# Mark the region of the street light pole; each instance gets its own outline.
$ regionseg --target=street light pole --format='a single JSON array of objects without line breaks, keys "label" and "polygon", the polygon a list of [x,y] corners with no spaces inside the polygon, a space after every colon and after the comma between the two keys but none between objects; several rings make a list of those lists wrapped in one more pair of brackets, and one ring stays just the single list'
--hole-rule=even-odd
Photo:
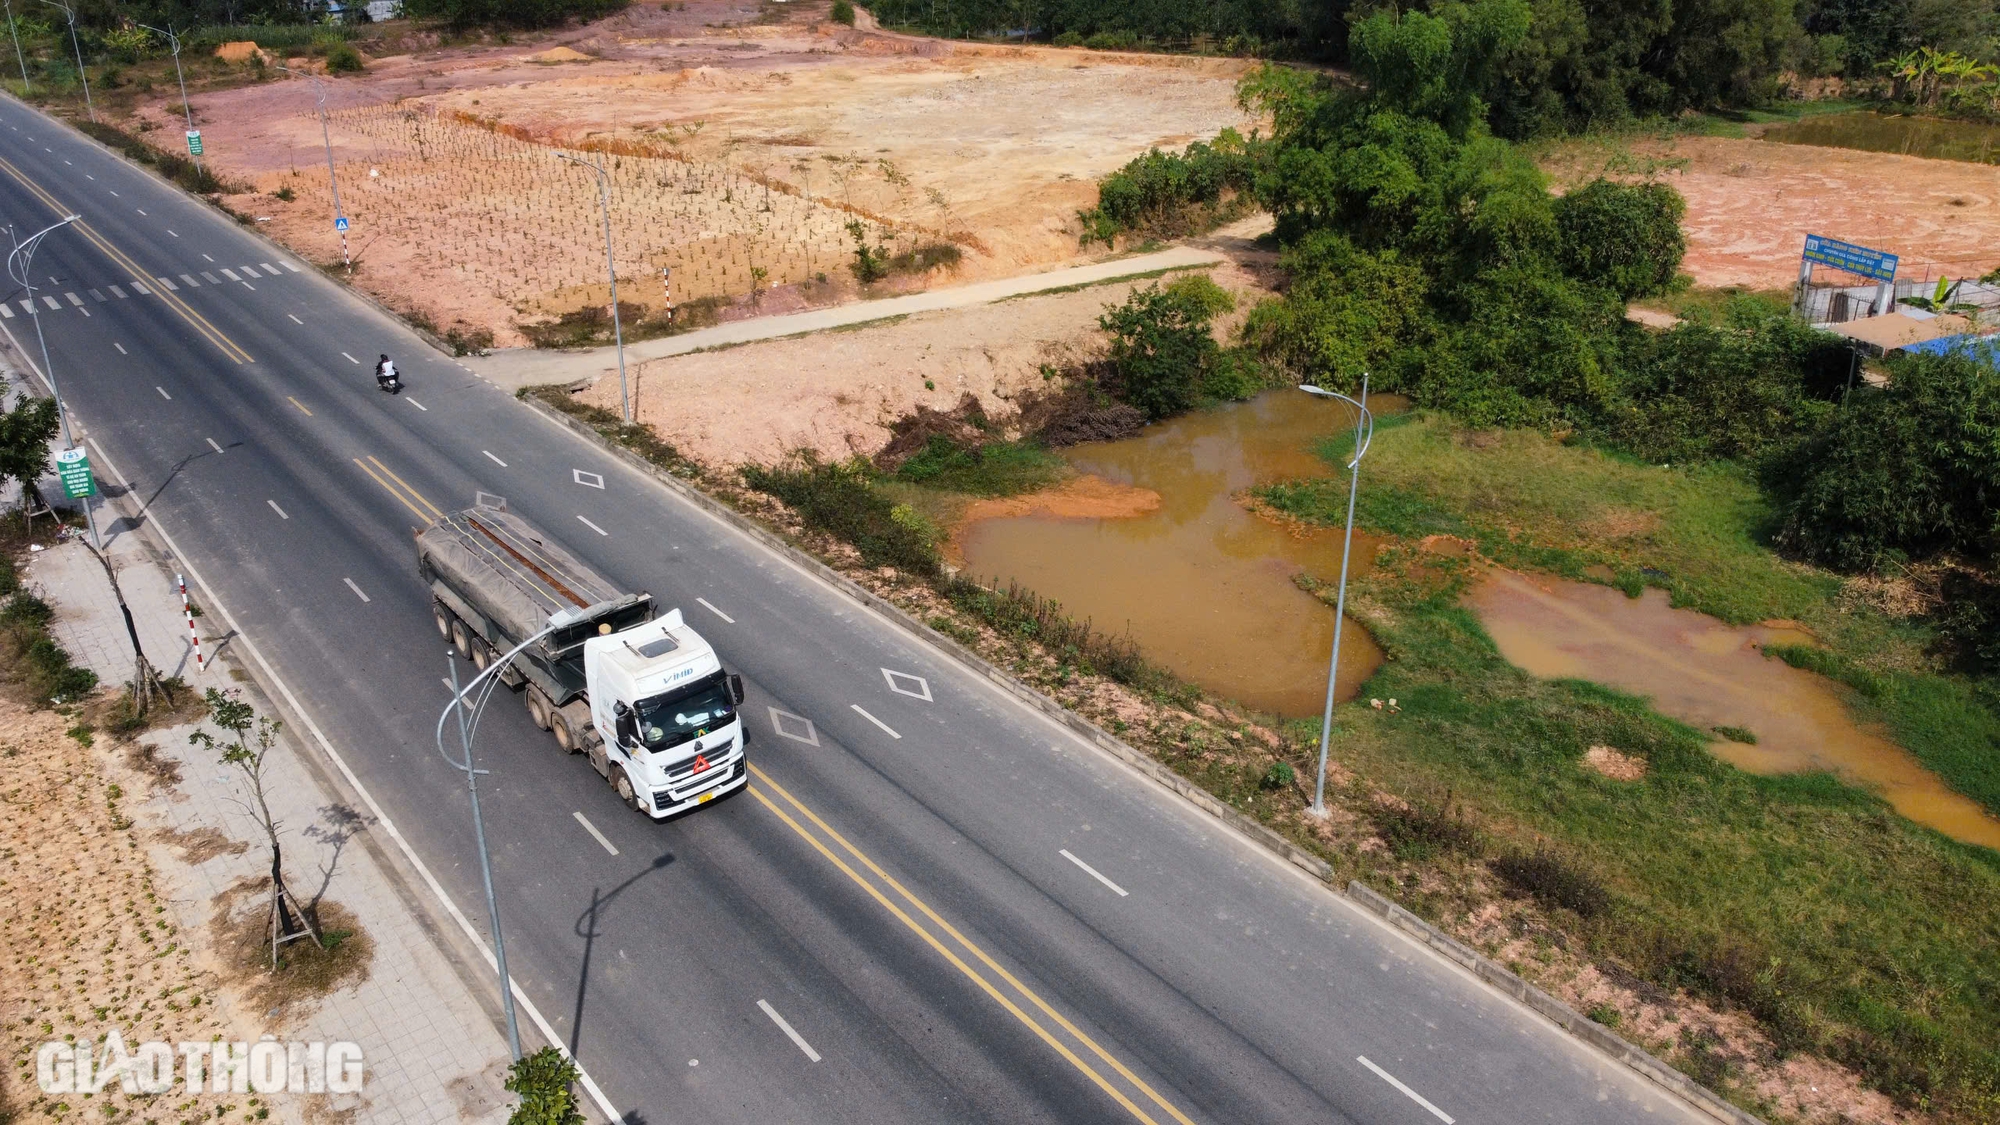
[{"label": "street light pole", "polygon": [[618,301],[609,212],[608,175],[601,164],[558,152],[560,159],[591,169],[598,177],[610,290],[614,335],[617,350],[624,423],[629,424],[634,421],[627,381],[625,358],[622,341],[622,326]]},{"label": "street light pole", "polygon": [[[168,38],[176,67],[176,71],[184,108],[190,142],[192,141],[195,128],[193,121],[180,60],[180,40],[170,25],[165,29],[155,28],[148,25],[137,25],[143,28],[164,35]],[[201,163],[200,155],[190,143],[190,153],[199,179]]]},{"label": "street light pole", "polygon": [[97,121],[86,72],[76,32],[74,8],[70,5],[52,0],[40,0],[46,4],[59,8],[65,12],[79,69],[79,77],[85,94],[89,115],[93,123]]},{"label": "street light pole", "polygon": [[1350,488],[1336,608],[1336,617],[1323,717],[1314,799],[1308,813],[1316,817],[1325,817],[1324,790],[1329,752],[1331,722],[1337,683],[1344,611],[1358,482],[1358,467],[1372,440],[1373,417],[1366,405],[1369,375],[1364,371],[1360,400],[1309,384],[1299,386],[1307,393],[1348,403],[1356,410],[1354,455],[1348,465],[1350,473]]},{"label": "street light pole", "polygon": [[11,8],[11,0],[5,0],[5,6],[10,34],[15,47],[23,81],[24,93],[31,92],[32,88],[25,62],[25,57],[19,40],[18,33]]},{"label": "street light pole", "polygon": [[305,78],[313,83],[316,95],[318,113],[322,127],[323,141],[328,169],[336,229],[339,235],[345,267],[351,275],[352,262],[346,230],[347,221],[341,206],[330,141],[324,84],[317,76],[302,73],[287,67],[277,65],[277,69]]},{"label": "street light pole", "polygon": [[[16,241],[7,261],[8,274],[26,290],[31,319],[35,322],[37,339],[43,356],[42,373],[50,388],[56,404],[66,446],[73,449],[76,445],[72,432],[70,420],[56,381],[48,348],[39,317],[36,289],[31,280],[32,258],[42,239],[54,231],[79,220],[81,215],[71,214],[22,241]],[[83,498],[84,510],[93,545],[101,552],[103,545],[95,524],[90,495]],[[9,235],[13,237],[13,229],[9,227]]]},{"label": "street light pole", "polygon": [[[561,611],[551,615],[547,626],[492,662],[461,689],[451,649],[446,649],[453,697],[439,717],[434,734],[438,752],[450,767],[465,771],[495,951],[495,958],[510,1048],[514,1061],[522,1059],[511,979],[508,971],[505,947],[476,787],[476,776],[489,771],[475,769],[471,746],[480,715],[501,673],[522,651],[553,633],[582,621],[607,607],[603,604]],[[445,721],[453,712],[457,713],[463,759],[454,761],[445,750],[442,739]],[[491,681],[476,705],[467,701],[483,681]],[[469,726],[465,712],[469,706],[475,709]]]}]

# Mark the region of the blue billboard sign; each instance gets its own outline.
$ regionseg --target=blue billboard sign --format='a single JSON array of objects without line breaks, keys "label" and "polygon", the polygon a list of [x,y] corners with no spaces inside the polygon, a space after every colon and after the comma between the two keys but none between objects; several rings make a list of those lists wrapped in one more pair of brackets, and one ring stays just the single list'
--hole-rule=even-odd
[{"label": "blue billboard sign", "polygon": [[1817,235],[1807,235],[1803,256],[1806,261],[1828,266],[1880,281],[1894,281],[1899,260],[1897,255]]}]

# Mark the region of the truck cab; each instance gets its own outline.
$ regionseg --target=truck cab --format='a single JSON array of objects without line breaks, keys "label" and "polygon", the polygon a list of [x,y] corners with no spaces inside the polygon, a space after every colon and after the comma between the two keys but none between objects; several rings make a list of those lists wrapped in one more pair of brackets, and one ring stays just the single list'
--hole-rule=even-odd
[{"label": "truck cab", "polygon": [[588,638],[584,644],[584,670],[595,738],[589,752],[602,759],[594,762],[629,806],[659,820],[743,787],[749,778],[744,753],[746,733],[737,709],[744,696],[740,678],[726,673],[709,643],[685,623],[680,609],[674,609],[659,617],[620,631]]}]

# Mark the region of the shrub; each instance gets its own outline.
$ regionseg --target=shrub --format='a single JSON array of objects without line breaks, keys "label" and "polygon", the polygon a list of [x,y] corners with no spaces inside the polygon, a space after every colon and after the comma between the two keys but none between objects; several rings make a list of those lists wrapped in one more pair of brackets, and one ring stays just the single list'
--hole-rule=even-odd
[{"label": "shrub", "polygon": [[1266,790],[1275,790],[1287,788],[1293,785],[1296,779],[1295,769],[1288,763],[1280,761],[1272,764],[1259,781],[1260,787]]},{"label": "shrub", "polygon": [[830,19],[834,22],[852,27],[855,23],[856,17],[855,9],[850,0],[834,0],[830,12]]},{"label": "shrub", "polygon": [[1204,274],[1195,274],[1162,286],[1158,283],[1132,292],[1123,306],[1107,306],[1098,324],[1112,336],[1110,359],[1122,397],[1155,421],[1186,411],[1199,400],[1205,380],[1215,367],[1220,350],[1210,331],[1212,316],[1233,306],[1233,299]]},{"label": "shrub", "polygon": [[577,1065],[551,1045],[510,1064],[504,1088],[519,1095],[521,1100],[510,1113],[507,1125],[584,1125],[586,1119],[578,1109],[573,1087],[579,1076]]},{"label": "shrub", "polygon": [[1678,191],[1664,183],[1622,184],[1600,179],[1555,199],[1554,208],[1564,269],[1570,276],[1611,289],[1624,301],[1660,293],[1673,283],[1687,247],[1681,224],[1687,206]]},{"label": "shrub", "polygon": [[1454,851],[1475,856],[1483,849],[1476,829],[1461,811],[1453,811],[1451,794],[1447,793],[1442,802],[1437,804],[1419,800],[1400,805],[1377,805],[1372,816],[1377,833],[1399,859],[1414,861],[1427,860],[1444,851]]},{"label": "shrub", "polygon": [[366,68],[358,51],[350,44],[344,41],[338,41],[328,48],[325,58],[326,69],[329,74],[352,73],[360,73]]},{"label": "shrub", "polygon": [[791,464],[774,467],[747,465],[740,470],[745,485],[778,498],[793,510],[807,527],[828,533],[854,547],[869,567],[892,566],[919,576],[932,577],[940,571],[938,558],[923,531],[896,520],[893,503],[870,486],[870,471],[865,461],[825,464],[809,452],[801,452]]},{"label": "shrub", "polygon": [[1063,474],[1066,462],[1031,441],[999,441],[963,447],[942,434],[932,435],[924,447],[897,467],[898,479],[937,488],[983,496],[1007,496],[1039,489],[1055,482]]},{"label": "shrub", "polygon": [[865,226],[858,219],[846,223],[846,228],[856,244],[853,253],[854,260],[848,267],[860,283],[867,284],[880,280],[888,273],[888,260],[887,247],[879,244],[871,248],[867,243]]},{"label": "shrub", "polygon": [[939,267],[955,269],[963,260],[963,252],[959,246],[948,242],[926,242],[900,252],[887,259],[883,266],[887,273],[911,274],[928,272]]},{"label": "shrub", "polygon": [[1492,861],[1491,869],[1503,880],[1518,890],[1528,894],[1545,907],[1567,909],[1584,918],[1595,917],[1607,911],[1611,904],[1610,894],[1595,877],[1571,864],[1555,852],[1543,847],[1533,852],[1513,851]]},{"label": "shrub", "polygon": [[1153,149],[1100,181],[1098,206],[1078,213],[1084,228],[1083,245],[1099,240],[1110,246],[1121,232],[1136,231],[1159,237],[1175,237],[1208,229],[1234,213],[1225,203],[1249,192],[1255,165],[1250,147],[1234,130],[1225,130],[1212,143],[1192,142],[1179,154]]},{"label": "shrub", "polygon": [[962,576],[954,576],[945,583],[942,591],[952,604],[1005,636],[1036,640],[1052,654],[1075,664],[1084,674],[1101,673],[1121,683],[1146,690],[1168,686],[1171,680],[1148,664],[1130,638],[1109,637],[1095,630],[1091,622],[1078,621],[1065,613],[1060,604],[1010,582],[1005,590],[988,588]]},{"label": "shrub", "polygon": [[1828,426],[1774,466],[1768,480],[1785,499],[1780,544],[1809,560],[1844,569],[1864,570],[1900,558],[1925,557],[1952,551],[1990,552],[1994,545],[1994,511],[2000,507],[2000,372],[1965,356],[1915,356],[1891,361],[1887,387],[1856,392]]}]

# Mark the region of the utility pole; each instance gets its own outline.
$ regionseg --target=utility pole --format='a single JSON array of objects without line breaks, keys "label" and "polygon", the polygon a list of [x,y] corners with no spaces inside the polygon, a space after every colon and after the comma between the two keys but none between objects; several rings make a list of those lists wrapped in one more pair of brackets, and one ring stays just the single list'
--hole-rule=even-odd
[{"label": "utility pole", "polygon": [[[470,699],[483,681],[498,682],[498,677],[521,652],[551,634],[605,609],[605,602],[581,609],[565,609],[550,616],[548,626],[491,662],[461,689],[452,650],[446,649],[453,698],[440,715],[435,728],[435,741],[439,754],[451,768],[462,770],[466,775],[495,951],[495,959],[510,1048],[515,1062],[522,1058],[510,977],[477,791],[476,776],[489,772],[475,768],[471,745],[486,699],[491,696],[492,682],[475,705]],[[463,757],[455,762],[444,749],[443,736],[445,721],[456,711]],[[474,709],[469,725],[466,713],[467,709]]]},{"label": "utility pole", "polygon": [[[27,292],[30,314],[35,323],[37,337],[43,356],[42,373],[56,402],[66,448],[76,448],[69,417],[57,384],[44,334],[40,323],[36,289],[31,280],[32,258],[42,239],[56,230],[80,220],[80,215],[71,214],[22,241],[17,240],[7,260],[8,273]],[[103,545],[95,524],[90,494],[81,497],[93,546],[101,552]],[[8,233],[13,237],[11,226]]]},{"label": "utility pole", "polygon": [[317,76],[303,73],[278,65],[277,69],[308,79],[314,86],[328,170],[336,230],[340,239],[344,264],[350,275],[352,271],[352,261],[347,234],[349,223],[341,206],[330,139],[324,85]]},{"label": "utility pole", "polygon": [[24,93],[31,92],[32,88],[25,62],[25,57],[19,40],[18,33],[11,8],[11,0],[5,0],[5,6],[10,34],[15,47],[23,81]]},{"label": "utility pole", "polygon": [[201,150],[197,142],[198,134],[193,121],[180,60],[180,42],[177,35],[170,25],[165,29],[156,28],[141,24],[142,28],[163,35],[168,39],[173,56],[187,124],[187,138],[191,156],[196,170],[198,180],[201,167]]},{"label": "utility pole", "polygon": [[608,174],[599,163],[558,152],[560,159],[591,169],[598,178],[610,288],[611,306],[618,362],[624,422],[629,425],[633,420],[622,340],[622,326],[618,301],[609,212]]},{"label": "utility pole", "polygon": [[86,98],[87,108],[92,122],[97,123],[91,93],[76,31],[74,8],[70,4],[58,2],[58,0],[41,0],[42,3],[58,8],[65,12],[79,71],[79,76]]},{"label": "utility pole", "polygon": [[1298,389],[1316,396],[1336,399],[1352,406],[1356,410],[1354,454],[1348,465],[1350,473],[1350,491],[1336,608],[1336,616],[1325,702],[1314,800],[1308,811],[1309,815],[1322,818],[1328,815],[1323,796],[1327,769],[1332,714],[1335,698],[1356,497],[1358,490],[1358,467],[1372,439],[1373,418],[1366,405],[1368,390],[1368,375],[1364,371],[1360,400],[1310,384],[1304,384]]}]

